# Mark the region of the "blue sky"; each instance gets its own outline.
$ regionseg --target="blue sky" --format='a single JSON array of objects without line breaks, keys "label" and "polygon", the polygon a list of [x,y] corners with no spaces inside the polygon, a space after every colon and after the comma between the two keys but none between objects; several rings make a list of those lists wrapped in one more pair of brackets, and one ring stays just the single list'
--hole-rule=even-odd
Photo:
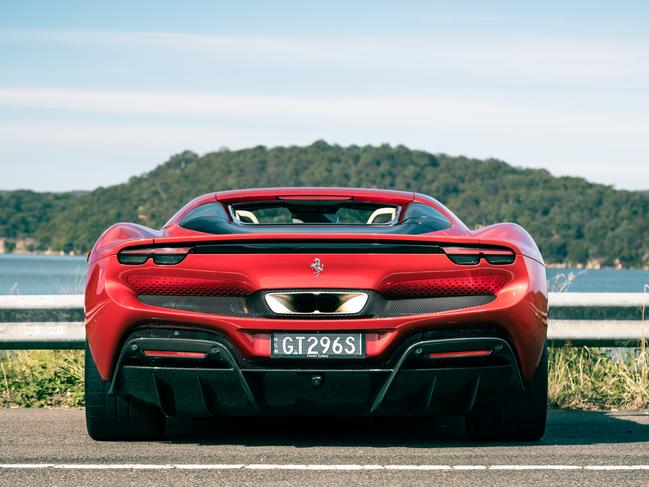
[{"label": "blue sky", "polygon": [[500,158],[518,166],[546,168],[556,175],[576,175],[624,189],[649,189],[649,2],[335,2],[119,2],[20,2],[0,3],[0,189],[69,190],[115,184],[149,170],[184,148],[204,153],[226,146],[233,149],[259,145],[308,144],[319,138],[338,144],[401,144],[434,152]]}]

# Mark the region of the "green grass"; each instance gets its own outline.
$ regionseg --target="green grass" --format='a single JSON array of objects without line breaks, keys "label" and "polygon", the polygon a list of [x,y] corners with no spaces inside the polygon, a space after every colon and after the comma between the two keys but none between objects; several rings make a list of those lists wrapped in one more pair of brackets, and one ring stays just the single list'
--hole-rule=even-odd
[{"label": "green grass", "polygon": [[[595,409],[649,409],[649,348],[644,344],[639,348],[622,351],[599,348],[551,348],[549,359],[549,403],[551,407]],[[0,406],[41,407],[74,407],[83,405],[83,351],[17,351],[5,353],[0,361]]]},{"label": "green grass", "polygon": [[600,409],[649,409],[649,349],[644,341],[638,349],[571,348],[550,349],[549,364],[549,402],[551,406],[567,408]]},{"label": "green grass", "polygon": [[62,351],[41,350],[37,351],[18,351],[5,353],[0,361],[0,406],[41,407],[58,407],[63,406],[74,407],[83,405],[83,351]]}]

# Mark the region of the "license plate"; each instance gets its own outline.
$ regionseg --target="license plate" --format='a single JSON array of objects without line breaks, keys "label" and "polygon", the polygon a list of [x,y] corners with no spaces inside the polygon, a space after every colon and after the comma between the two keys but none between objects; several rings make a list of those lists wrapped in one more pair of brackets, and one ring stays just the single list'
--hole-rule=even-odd
[{"label": "license plate", "polygon": [[352,358],[364,358],[365,350],[364,335],[360,333],[321,333],[316,334],[304,333],[274,333],[272,337],[271,350],[271,358],[307,358],[311,359]]}]

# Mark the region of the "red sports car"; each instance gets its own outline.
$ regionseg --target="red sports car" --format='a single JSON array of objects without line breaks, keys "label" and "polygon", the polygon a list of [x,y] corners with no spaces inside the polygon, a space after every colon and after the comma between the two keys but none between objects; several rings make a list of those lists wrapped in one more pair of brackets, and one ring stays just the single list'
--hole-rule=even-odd
[{"label": "red sports car", "polygon": [[384,190],[337,188],[276,188],[227,191],[200,196],[179,210],[160,231],[129,223],[114,224],[99,238],[89,256],[86,295],[86,414],[89,436],[98,440],[159,438],[163,435],[166,417],[333,415],[384,416],[465,415],[468,435],[476,439],[537,440],[544,434],[546,418],[547,376],[547,296],[544,262],[531,236],[517,224],[502,223],[471,231],[440,202],[422,194]]}]

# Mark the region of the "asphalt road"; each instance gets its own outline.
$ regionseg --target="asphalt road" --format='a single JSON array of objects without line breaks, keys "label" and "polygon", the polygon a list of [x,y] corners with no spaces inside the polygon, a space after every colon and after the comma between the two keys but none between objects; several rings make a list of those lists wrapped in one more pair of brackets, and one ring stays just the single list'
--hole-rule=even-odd
[{"label": "asphalt road", "polygon": [[550,413],[547,434],[541,442],[530,444],[496,444],[472,443],[465,439],[462,422],[451,418],[441,421],[381,421],[374,423],[333,419],[243,422],[236,420],[170,424],[165,441],[153,443],[97,443],[86,437],[83,410],[0,409],[0,485],[175,485],[179,484],[278,485],[414,485],[418,484],[469,485],[524,485],[537,484],[560,485],[649,485],[649,412],[610,413],[575,411],[554,411]]}]

